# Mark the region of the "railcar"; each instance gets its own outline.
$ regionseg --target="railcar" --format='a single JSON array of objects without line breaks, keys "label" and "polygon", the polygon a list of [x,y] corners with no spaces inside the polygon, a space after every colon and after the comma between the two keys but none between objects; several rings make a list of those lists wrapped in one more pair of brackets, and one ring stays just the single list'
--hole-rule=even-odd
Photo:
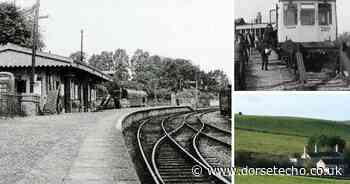
[{"label": "railcar", "polygon": [[222,115],[226,115],[231,116],[231,104],[232,94],[231,87],[230,85],[225,88],[221,90],[220,91],[219,96],[219,100],[220,112]]},{"label": "railcar", "polygon": [[277,23],[278,35],[278,42],[282,43],[288,40],[292,40],[294,42],[303,44],[306,47],[313,43],[316,46],[322,46],[324,42],[331,41],[335,41],[337,36],[337,23],[336,4],[336,0],[279,0],[278,7]]},{"label": "railcar", "polygon": [[143,107],[147,105],[147,94],[145,91],[129,89],[123,88],[118,89],[120,90],[115,90],[110,94],[105,90],[103,93],[103,97],[101,97],[101,101],[98,109],[109,109],[118,108],[139,107]]},{"label": "railcar", "polygon": [[294,65],[295,70],[299,64],[297,60],[296,53],[300,51],[304,69],[307,71],[319,72],[326,68],[331,71],[336,71],[337,63],[336,65],[339,50],[335,42],[337,38],[337,15],[336,0],[279,0],[275,10],[276,14],[276,23],[278,47],[278,53],[281,59],[285,60],[288,64]]}]

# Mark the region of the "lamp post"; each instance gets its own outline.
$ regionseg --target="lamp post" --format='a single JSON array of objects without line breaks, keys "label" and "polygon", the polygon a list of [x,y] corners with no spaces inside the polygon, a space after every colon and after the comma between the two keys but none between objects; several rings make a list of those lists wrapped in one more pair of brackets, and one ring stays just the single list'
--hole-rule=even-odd
[{"label": "lamp post", "polygon": [[82,28],[81,33],[81,52],[80,61],[82,64],[84,59],[83,52],[83,44],[84,32]]}]

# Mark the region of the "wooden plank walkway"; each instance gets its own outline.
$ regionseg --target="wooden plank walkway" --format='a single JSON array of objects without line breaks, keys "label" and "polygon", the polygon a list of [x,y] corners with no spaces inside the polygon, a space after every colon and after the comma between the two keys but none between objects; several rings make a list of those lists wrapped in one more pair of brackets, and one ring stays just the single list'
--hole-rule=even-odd
[{"label": "wooden plank walkway", "polygon": [[296,83],[294,77],[288,70],[285,65],[282,64],[280,60],[278,60],[276,52],[275,54],[273,51],[269,58],[268,72],[261,69],[262,65],[261,55],[258,51],[254,51],[250,58],[247,68],[247,72],[246,76],[247,88],[248,91],[261,91],[259,90],[273,91],[286,90],[286,83]]},{"label": "wooden plank walkway", "polygon": [[269,62],[268,71],[262,70],[262,63],[261,56],[259,52],[255,50],[251,56],[249,62],[247,66],[246,75],[246,79],[247,91],[279,91],[284,90],[295,91],[299,90],[304,91],[346,91],[350,90],[349,84],[338,76],[327,80],[327,77],[323,77],[321,73],[306,72],[307,78],[306,84],[301,84],[297,79],[293,72],[287,68],[285,64],[278,60],[277,54],[273,51],[269,58]]}]

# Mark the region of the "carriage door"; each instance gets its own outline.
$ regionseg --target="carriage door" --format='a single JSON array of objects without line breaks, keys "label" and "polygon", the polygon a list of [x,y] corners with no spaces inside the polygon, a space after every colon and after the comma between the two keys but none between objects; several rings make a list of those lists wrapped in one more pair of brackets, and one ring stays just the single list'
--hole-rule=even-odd
[{"label": "carriage door", "polygon": [[318,6],[318,14],[319,32],[319,40],[322,41],[326,40],[330,40],[334,41],[336,38],[335,39],[336,32],[335,28],[332,25],[333,21],[332,20],[333,16],[332,15],[332,5],[328,3],[319,3]]},{"label": "carriage door", "polygon": [[299,41],[302,42],[314,42],[318,41],[318,30],[316,24],[316,8],[315,3],[301,3],[300,6],[300,25],[301,25],[298,33]]}]

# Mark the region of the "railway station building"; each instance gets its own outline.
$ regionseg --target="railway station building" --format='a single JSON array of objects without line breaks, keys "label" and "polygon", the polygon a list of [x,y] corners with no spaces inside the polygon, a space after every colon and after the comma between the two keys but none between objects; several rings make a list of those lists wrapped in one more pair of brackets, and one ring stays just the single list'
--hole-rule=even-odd
[{"label": "railway station building", "polygon": [[41,113],[57,113],[64,112],[68,113],[73,112],[85,112],[94,110],[97,105],[97,90],[102,82],[111,81],[110,77],[99,70],[87,64],[75,62],[72,59],[49,53],[41,52],[36,52],[35,81],[34,88],[30,92],[30,81],[32,66],[32,50],[12,44],[8,44],[0,47],[0,72],[8,72],[14,75],[14,88],[7,90],[7,93],[15,94],[18,101],[17,105],[21,107],[24,115],[35,115]]}]

